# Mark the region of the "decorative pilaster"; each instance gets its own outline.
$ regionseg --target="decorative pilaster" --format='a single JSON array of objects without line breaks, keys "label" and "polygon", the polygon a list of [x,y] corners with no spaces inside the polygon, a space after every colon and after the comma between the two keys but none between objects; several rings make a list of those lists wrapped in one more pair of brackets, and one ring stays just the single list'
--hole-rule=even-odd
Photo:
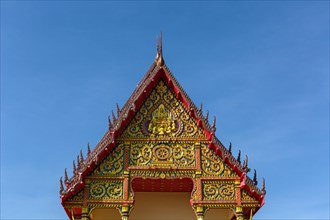
[{"label": "decorative pilaster", "polygon": [[197,201],[202,201],[202,188],[201,171],[196,171],[195,175],[196,191],[197,197]]},{"label": "decorative pilaster", "polygon": [[85,186],[83,190],[84,191],[83,196],[84,194],[83,199],[83,206],[87,206],[88,204],[89,192],[90,184],[90,180],[88,179],[84,181]]},{"label": "decorative pilaster", "polygon": [[85,186],[83,190],[84,191],[83,196],[83,204],[82,211],[81,220],[89,220],[89,213],[88,202],[89,194],[90,180],[85,180]]},{"label": "decorative pilaster", "polygon": [[201,170],[201,158],[200,154],[201,154],[200,152],[201,148],[201,144],[200,142],[196,142],[195,145],[196,162],[196,170],[199,171]]},{"label": "decorative pilaster", "polygon": [[129,180],[130,176],[129,171],[126,171],[125,169],[124,174],[123,190],[123,198],[126,202],[129,198]]},{"label": "decorative pilaster", "polygon": [[127,170],[129,166],[130,148],[130,144],[128,143],[129,144],[125,144],[124,147],[124,170]]},{"label": "decorative pilaster", "polygon": [[235,186],[236,194],[236,198],[237,206],[241,206],[241,191],[240,184],[240,180],[235,180]]}]

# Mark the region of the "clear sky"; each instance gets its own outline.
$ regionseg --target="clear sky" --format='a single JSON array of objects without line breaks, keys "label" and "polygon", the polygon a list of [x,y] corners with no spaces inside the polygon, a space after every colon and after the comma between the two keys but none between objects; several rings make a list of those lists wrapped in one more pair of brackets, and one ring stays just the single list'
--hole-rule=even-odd
[{"label": "clear sky", "polygon": [[66,167],[72,173],[72,162],[82,148],[86,152],[88,141],[94,148],[107,129],[107,117],[119,102],[120,107],[124,104],[153,61],[156,53],[156,36],[163,31],[163,51],[166,63],[196,105],[203,104],[210,112],[210,117],[217,116],[217,136],[227,147],[232,141],[234,156],[241,148],[243,156],[248,153],[250,168],[257,169],[260,185],[261,177],[265,177],[267,193],[265,206],[256,214],[255,219],[329,219],[329,1],[179,1],[143,2],[95,1],[1,1],[1,219],[67,219],[59,199],[59,179]]}]

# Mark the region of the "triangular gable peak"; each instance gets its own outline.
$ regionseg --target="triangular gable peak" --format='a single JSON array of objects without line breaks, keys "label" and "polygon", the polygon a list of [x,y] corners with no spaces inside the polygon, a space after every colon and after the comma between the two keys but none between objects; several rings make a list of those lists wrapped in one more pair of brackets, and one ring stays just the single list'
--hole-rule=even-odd
[{"label": "triangular gable peak", "polygon": [[[133,204],[133,192],[124,188],[130,183],[121,180],[128,177],[135,186],[135,190],[152,190],[138,186],[141,181],[138,177],[159,179],[173,178],[173,172],[182,173],[180,184],[186,185],[186,188],[166,188],[171,191],[185,190],[192,191],[192,203],[194,207],[198,204],[210,204],[214,206],[220,200],[228,200],[227,203],[242,204],[245,197],[246,202],[256,204],[249,207],[254,207],[254,213],[262,206],[265,192],[264,187],[261,191],[246,174],[247,168],[237,161],[214,135],[215,129],[215,123],[211,126],[208,121],[208,115],[204,116],[201,108],[197,108],[182,88],[163,61],[162,54],[157,53],[157,58],[121,110],[117,105],[117,116],[113,113],[113,121],[109,120],[109,129],[96,147],[84,160],[81,155],[74,170],[74,175],[71,179],[65,178],[66,190],[61,186],[61,199],[64,207],[69,216],[81,212],[81,207],[92,204],[99,199],[114,201],[113,206],[118,208],[120,203]],[[228,190],[226,197],[222,194],[212,195],[214,187]],[[151,167],[155,167],[154,172],[148,176],[143,172],[151,169]],[[101,178],[120,178],[104,182],[97,181]],[[96,194],[100,189],[96,187],[100,187],[107,192],[103,194]],[[190,184],[189,177],[195,181],[194,185]],[[215,180],[221,180],[221,183],[215,184]],[[236,191],[237,186],[242,191]]]}]

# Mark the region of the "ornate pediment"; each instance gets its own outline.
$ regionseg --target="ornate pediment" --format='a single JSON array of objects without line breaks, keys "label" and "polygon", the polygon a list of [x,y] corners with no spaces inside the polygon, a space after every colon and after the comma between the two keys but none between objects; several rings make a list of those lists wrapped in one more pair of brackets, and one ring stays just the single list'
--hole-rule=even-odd
[{"label": "ornate pediment", "polygon": [[150,138],[165,139],[174,138],[181,139],[185,138],[202,139],[206,138],[204,131],[198,126],[196,122],[189,114],[189,113],[183,104],[176,96],[174,92],[167,85],[162,79],[156,85],[139,109],[136,114],[128,125],[119,136],[119,138],[132,139]]},{"label": "ornate pediment", "polygon": [[238,214],[242,215],[253,208],[262,206],[265,192],[264,183],[262,192],[256,188],[256,181],[252,182],[246,175],[247,161],[243,165],[231,155],[231,151],[226,149],[215,136],[215,118],[211,127],[208,121],[208,113],[204,116],[202,110],[202,106],[198,109],[178,83],[165,64],[154,63],[122,109],[117,106],[117,117],[113,112],[112,116],[113,120],[108,120],[109,128],[95,149],[91,152],[88,145],[88,153],[85,160],[81,152],[77,159],[77,168],[74,161],[74,176],[69,179],[65,170],[64,182],[67,186],[65,191],[61,177],[60,190],[62,203],[68,215],[85,216],[94,208],[118,208],[124,217],[128,216],[134,205],[134,192],[174,192],[178,191],[191,192],[191,198],[190,202],[197,216],[204,215],[206,210],[210,208],[234,208]]}]

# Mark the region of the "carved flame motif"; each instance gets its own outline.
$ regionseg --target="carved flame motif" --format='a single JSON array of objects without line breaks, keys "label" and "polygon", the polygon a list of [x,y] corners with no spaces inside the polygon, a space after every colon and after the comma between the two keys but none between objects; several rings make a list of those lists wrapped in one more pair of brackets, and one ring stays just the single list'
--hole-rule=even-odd
[{"label": "carved flame motif", "polygon": [[163,104],[160,104],[158,108],[152,113],[152,119],[149,124],[148,129],[149,132],[154,135],[163,135],[167,134],[168,135],[175,131],[176,130],[175,121],[173,117],[171,112],[167,109],[165,107]]}]

